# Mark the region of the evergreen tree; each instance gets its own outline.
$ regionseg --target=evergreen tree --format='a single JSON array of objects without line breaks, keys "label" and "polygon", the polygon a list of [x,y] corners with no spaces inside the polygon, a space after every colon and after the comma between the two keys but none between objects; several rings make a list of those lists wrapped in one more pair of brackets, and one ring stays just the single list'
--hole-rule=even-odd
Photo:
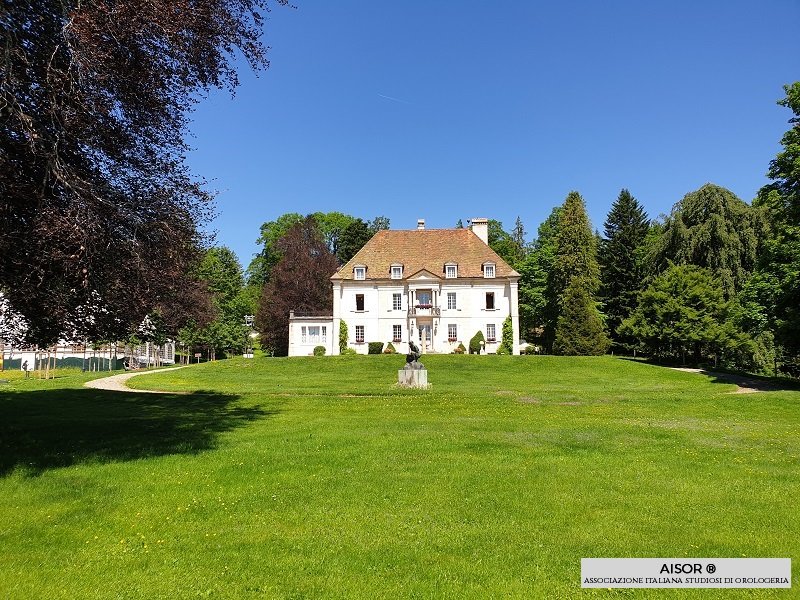
[{"label": "evergreen tree", "polygon": [[511,233],[511,238],[514,243],[521,249],[525,249],[525,242],[524,240],[526,232],[525,232],[523,224],[519,215],[516,219],[514,227]]},{"label": "evergreen tree", "polygon": [[641,251],[649,231],[649,220],[643,208],[627,189],[623,189],[613,204],[604,224],[604,237],[601,241],[598,256],[600,268],[600,297],[603,301],[607,327],[614,342],[621,342],[621,336],[616,331],[621,322],[630,315],[636,305],[636,299],[643,286],[644,274]]},{"label": "evergreen tree", "polygon": [[[567,307],[566,301],[584,302],[584,295],[573,288],[568,299],[566,292],[569,287],[582,288],[593,307],[599,287],[599,268],[597,260],[597,243],[590,225],[584,202],[579,193],[572,191],[567,197],[558,216],[558,226],[555,237],[555,252],[552,269],[549,274],[547,295],[550,303],[549,311],[551,315],[558,315],[556,323],[560,323],[560,317],[566,308],[572,311],[575,307]],[[593,329],[580,330],[590,337],[582,344],[573,339],[570,343],[570,348],[593,348],[597,347]],[[597,317],[602,325],[602,318],[598,313]],[[568,347],[561,345],[562,351]]]},{"label": "evergreen tree", "polygon": [[383,216],[376,216],[373,220],[369,222],[369,229],[373,235],[379,231],[386,230],[390,229],[390,218]]},{"label": "evergreen tree", "polygon": [[552,273],[552,285],[555,297],[561,298],[573,277],[581,277],[591,297],[597,293],[599,286],[599,270],[596,243],[586,211],[584,200],[577,191],[569,193],[560,211],[555,239],[555,256]]},{"label": "evergreen tree", "polygon": [[514,341],[513,330],[513,325],[511,316],[508,316],[504,321],[502,327],[502,336],[501,343],[498,349],[498,354],[513,354],[513,345]]},{"label": "evergreen tree", "polygon": [[693,265],[671,265],[666,271],[654,279],[651,285],[641,293],[639,305],[620,327],[622,333],[637,339],[647,352],[656,357],[685,360],[687,352],[698,362],[724,344],[729,333],[724,326],[728,308],[720,281],[714,277],[710,271]]},{"label": "evergreen tree", "polygon": [[488,226],[488,244],[501,258],[513,268],[517,267],[524,257],[524,245],[516,241],[513,236],[504,230],[501,222],[494,219],[489,219]]},{"label": "evergreen tree", "polygon": [[610,341],[606,334],[601,317],[588,291],[587,286],[579,277],[573,277],[564,294],[562,310],[558,320],[553,347],[555,353],[565,355],[602,355],[607,351],[610,345]]},{"label": "evergreen tree", "polygon": [[374,233],[367,224],[361,218],[356,218],[343,230],[339,238],[336,256],[340,264],[344,265],[370,240]]},{"label": "evergreen tree", "polygon": [[339,346],[339,353],[343,355],[348,347],[348,336],[349,336],[347,323],[341,319],[339,329],[339,336],[338,340]]}]

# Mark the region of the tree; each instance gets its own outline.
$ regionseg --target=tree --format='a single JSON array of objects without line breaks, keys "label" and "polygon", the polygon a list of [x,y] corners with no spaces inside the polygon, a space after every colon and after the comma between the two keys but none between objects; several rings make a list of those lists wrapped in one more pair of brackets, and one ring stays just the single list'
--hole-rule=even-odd
[{"label": "tree", "polygon": [[671,264],[691,264],[710,269],[720,279],[727,300],[733,297],[748,279],[756,264],[759,241],[763,236],[764,224],[758,213],[727,189],[711,184],[706,184],[696,191],[688,194],[676,204],[664,225],[664,231],[655,250],[653,264],[656,273],[663,271]]},{"label": "tree", "polygon": [[788,354],[787,359],[800,365],[800,81],[783,87],[787,95],[777,103],[790,109],[794,115],[788,121],[793,125],[784,135],[781,141],[782,149],[770,163],[767,175],[773,181],[760,190],[755,204],[765,211],[769,225],[769,233],[759,260],[758,271],[763,282],[768,282],[770,289],[768,295],[774,299],[774,307],[771,316],[775,323],[774,332],[777,340]]},{"label": "tree", "polygon": [[520,328],[527,341],[537,340],[549,349],[552,345],[558,313],[558,302],[549,283],[556,252],[555,239],[561,206],[554,207],[547,219],[539,226],[536,239],[531,250],[517,269],[520,273],[519,296]]},{"label": "tree", "polygon": [[337,258],[342,265],[348,262],[372,237],[374,233],[367,224],[361,218],[356,218],[347,226],[341,234],[338,241]]},{"label": "tree", "polygon": [[347,228],[356,218],[350,215],[335,211],[327,213],[317,212],[309,216],[314,218],[326,244],[331,253],[338,256],[339,246],[343,233]]},{"label": "tree", "polygon": [[199,257],[198,225],[207,221],[209,195],[189,173],[184,160],[187,148],[184,138],[190,107],[210,88],[233,88],[238,84],[234,62],[240,55],[254,68],[266,67],[265,48],[259,41],[267,0],[218,0],[199,4],[185,0],[132,0],[125,2],[62,0],[4,2],[0,31],[4,46],[0,82],[0,219],[4,225],[0,243],[0,285],[12,306],[28,320],[31,338],[41,343],[56,340],[66,319],[80,307],[99,301],[107,310],[95,323],[107,337],[121,337],[132,324],[139,323],[161,297],[180,293]]},{"label": "tree", "polygon": [[279,356],[288,355],[288,332],[289,312],[293,310],[299,313],[316,314],[333,311],[330,278],[338,268],[338,263],[334,255],[328,248],[313,217],[307,217],[303,222],[292,226],[285,236],[276,244],[282,255],[272,272],[269,282],[264,288],[256,316],[256,325],[261,335],[262,346]]},{"label": "tree", "polygon": [[483,347],[483,342],[486,341],[482,331],[478,330],[474,336],[470,339],[469,346],[469,354],[480,354]]},{"label": "tree", "polygon": [[725,340],[726,332],[724,326],[727,316],[728,307],[721,283],[709,270],[693,265],[671,265],[666,271],[654,279],[651,285],[641,294],[638,307],[620,326],[621,332],[637,339],[647,352],[656,357],[685,360],[686,353],[692,354],[697,362],[704,356],[716,351]]},{"label": "tree", "polygon": [[612,339],[616,342],[623,341],[616,330],[623,320],[629,316],[636,306],[637,296],[643,287],[645,272],[641,250],[645,243],[649,230],[649,220],[643,208],[627,189],[623,189],[612,206],[604,224],[604,237],[601,241],[598,255],[600,270],[600,291],[599,295],[603,302],[607,325]]},{"label": "tree", "polygon": [[339,327],[339,353],[344,354],[348,346],[348,328],[347,323],[341,319]]},{"label": "tree", "polygon": [[507,316],[502,325],[502,337],[500,345],[497,352],[499,354],[513,354],[513,343],[514,345],[513,326],[511,316]]},{"label": "tree", "polygon": [[[389,229],[390,220],[384,216],[378,216],[367,224],[359,218],[339,212],[317,212],[307,216],[313,217],[322,236],[330,251],[344,264],[379,230]],[[285,235],[292,226],[303,221],[306,217],[298,213],[285,213],[273,221],[263,223],[257,243],[264,247],[253,259],[247,269],[246,276],[248,285],[261,289],[269,280],[271,272],[282,256],[277,242]]]},{"label": "tree", "polygon": [[369,227],[373,235],[379,231],[386,230],[390,229],[390,218],[383,216],[378,216],[368,223]]},{"label": "tree", "polygon": [[273,221],[266,222],[261,225],[259,238],[255,242],[262,245],[262,249],[253,259],[248,267],[246,275],[248,284],[261,288],[268,282],[272,270],[280,259],[281,255],[277,242],[287,233],[292,226],[303,221],[304,217],[298,213],[285,213]]},{"label": "tree", "polygon": [[488,224],[488,245],[507,263],[514,269],[521,262],[524,257],[524,245],[517,243],[510,233],[504,231],[502,223],[494,219],[489,219]]},{"label": "tree", "polygon": [[770,163],[767,175],[773,181],[762,189],[761,194],[766,194],[772,191],[776,191],[779,202],[777,206],[787,222],[794,226],[800,226],[800,81],[784,86],[786,97],[778,101],[779,105],[789,108],[794,115],[788,121],[792,126],[783,136],[781,142],[783,149]]},{"label": "tree", "polygon": [[519,215],[516,219],[514,227],[511,233],[511,238],[514,243],[521,249],[525,249],[525,243],[524,239],[526,234],[523,224]]},{"label": "tree", "polygon": [[589,294],[587,287],[580,277],[573,277],[564,294],[562,310],[558,320],[553,347],[555,353],[565,355],[602,355],[607,351],[610,345],[610,341],[607,335],[600,315],[593,300]]},{"label": "tree", "polygon": [[584,296],[572,289],[569,300],[565,292],[571,287],[581,287],[593,305],[599,286],[599,268],[597,260],[597,242],[591,228],[583,199],[578,192],[573,191],[569,193],[559,213],[558,226],[555,232],[552,268],[549,272],[546,291],[550,326],[556,321],[556,330],[545,336],[545,347],[554,341],[557,333],[559,320],[565,308],[567,301],[583,301]]},{"label": "tree", "polygon": [[207,250],[198,270],[200,278],[207,283],[208,288],[220,305],[227,305],[232,304],[240,293],[245,283],[241,265],[236,256],[229,248],[222,246],[220,247],[213,247]]},{"label": "tree", "polygon": [[243,270],[236,256],[228,247],[214,247],[207,251],[199,269],[200,277],[208,286],[216,317],[213,321],[205,325],[197,334],[198,341],[210,350],[214,357],[218,351],[242,351],[248,342],[249,328],[245,325],[244,316],[255,312],[256,304],[252,289],[245,286]]},{"label": "tree", "polygon": [[599,270],[596,243],[590,224],[583,199],[578,192],[573,191],[569,193],[559,213],[558,226],[555,237],[555,254],[552,273],[553,292],[556,297],[561,298],[570,282],[575,276],[583,279],[589,293],[592,297],[597,293],[599,286]]}]

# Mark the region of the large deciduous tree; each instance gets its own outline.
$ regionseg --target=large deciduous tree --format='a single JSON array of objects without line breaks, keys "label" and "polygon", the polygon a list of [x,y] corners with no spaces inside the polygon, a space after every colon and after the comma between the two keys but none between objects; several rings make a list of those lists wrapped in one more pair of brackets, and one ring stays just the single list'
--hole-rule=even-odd
[{"label": "large deciduous tree", "polygon": [[784,87],[787,96],[778,103],[791,109],[793,115],[789,120],[792,126],[781,139],[782,149],[770,163],[768,175],[773,181],[759,191],[756,203],[766,210],[770,227],[769,235],[759,262],[758,276],[763,288],[768,283],[769,290],[768,294],[774,302],[772,316],[775,322],[776,339],[796,363],[796,374],[800,373],[800,81]]},{"label": "large deciduous tree", "polygon": [[616,342],[621,342],[621,336],[616,330],[623,320],[628,317],[636,306],[637,295],[641,291],[645,274],[641,250],[644,244],[650,228],[648,216],[640,203],[633,197],[627,189],[623,189],[612,205],[604,225],[604,236],[600,243],[598,256],[600,267],[600,297],[603,302],[607,325],[612,339]]},{"label": "large deciduous tree", "polygon": [[664,225],[664,231],[654,251],[652,264],[656,272],[661,272],[673,264],[691,264],[710,269],[722,284],[726,299],[733,297],[743,286],[755,268],[759,243],[763,235],[764,225],[759,213],[728,190],[713,184],[707,184],[688,194],[676,204]]},{"label": "large deciduous tree", "polygon": [[70,315],[92,304],[105,307],[94,321],[110,335],[118,335],[132,323],[138,323],[161,298],[179,293],[199,255],[197,225],[206,219],[209,196],[186,169],[184,139],[189,109],[207,89],[236,87],[235,55],[241,56],[255,68],[266,66],[265,49],[259,40],[267,0],[131,0],[125,1],[32,0],[23,2],[4,1],[0,21],[0,203],[0,285],[13,307],[26,317],[35,341],[50,342],[59,335]]},{"label": "large deciduous tree", "polygon": [[329,249],[313,217],[308,217],[303,222],[296,224],[278,241],[277,246],[281,253],[281,258],[275,266],[261,297],[256,318],[256,325],[261,335],[262,348],[279,356],[288,355],[288,334],[289,312],[318,314],[332,311],[332,298],[330,277],[335,273],[339,266],[335,256]]},{"label": "large deciduous tree", "polygon": [[553,339],[558,315],[558,303],[549,284],[556,252],[555,241],[561,207],[557,206],[551,212],[547,219],[539,226],[536,239],[530,251],[517,269],[521,275],[519,285],[519,308],[521,333],[528,342],[537,341],[549,349]]}]

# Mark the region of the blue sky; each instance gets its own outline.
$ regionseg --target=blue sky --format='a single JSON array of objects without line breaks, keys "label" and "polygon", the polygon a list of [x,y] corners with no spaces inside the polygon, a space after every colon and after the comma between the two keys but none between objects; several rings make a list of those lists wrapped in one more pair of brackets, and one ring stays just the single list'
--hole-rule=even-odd
[{"label": "blue sky", "polygon": [[607,211],[622,187],[628,187],[653,217],[666,212],[687,193],[710,181],[728,188],[749,203],[765,177],[791,113],[774,102],[783,96],[782,85],[800,79],[800,36],[796,35],[800,6],[797,0],[657,3],[643,2],[390,2],[295,0],[296,9],[275,7],[269,15],[264,40],[270,47],[271,67],[256,77],[244,66],[236,96],[215,92],[199,104],[193,118],[189,166],[218,192],[217,242],[233,249],[246,267],[254,252],[260,224],[287,212],[339,211],[370,219],[380,214],[390,218],[392,229],[412,228],[424,217],[428,227],[453,227],[457,220],[480,216],[499,219],[508,230],[520,215],[531,240],[540,222],[574,189],[583,195],[594,226],[601,230]]}]

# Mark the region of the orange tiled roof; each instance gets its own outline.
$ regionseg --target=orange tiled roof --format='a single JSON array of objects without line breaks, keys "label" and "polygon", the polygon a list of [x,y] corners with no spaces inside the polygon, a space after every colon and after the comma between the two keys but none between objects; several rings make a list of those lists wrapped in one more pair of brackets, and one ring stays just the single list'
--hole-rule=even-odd
[{"label": "orange tiled roof", "polygon": [[514,270],[496,253],[469,229],[384,230],[377,232],[358,253],[330,279],[337,280],[354,280],[353,268],[357,265],[367,267],[366,280],[390,279],[390,266],[402,263],[404,280],[423,269],[444,278],[444,264],[458,264],[458,278],[472,277],[483,278],[482,265],[487,262],[494,263],[496,277],[518,277],[519,273]]}]

